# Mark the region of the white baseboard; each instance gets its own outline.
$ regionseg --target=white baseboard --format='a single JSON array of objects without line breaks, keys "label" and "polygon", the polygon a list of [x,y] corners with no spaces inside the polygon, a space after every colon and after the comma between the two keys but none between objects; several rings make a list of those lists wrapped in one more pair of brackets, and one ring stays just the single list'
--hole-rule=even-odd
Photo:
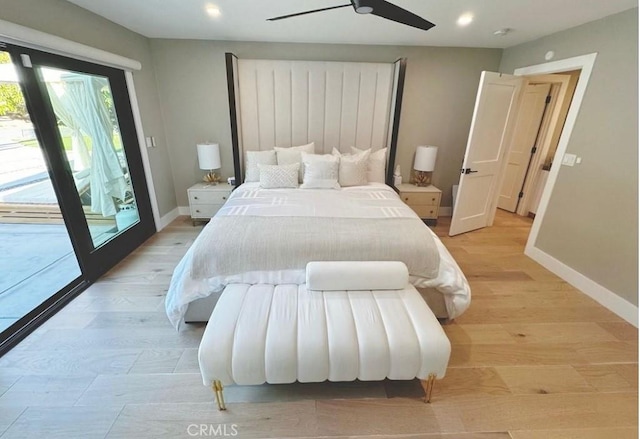
[{"label": "white baseboard", "polygon": [[180,215],[179,210],[179,208],[176,208],[171,211],[160,218],[160,221],[157,228],[157,232],[163,229],[167,226],[173,221]]},{"label": "white baseboard", "polygon": [[539,249],[534,247],[526,247],[525,254],[587,295],[634,326],[638,328],[638,307],[632,304],[611,291],[546,253]]}]

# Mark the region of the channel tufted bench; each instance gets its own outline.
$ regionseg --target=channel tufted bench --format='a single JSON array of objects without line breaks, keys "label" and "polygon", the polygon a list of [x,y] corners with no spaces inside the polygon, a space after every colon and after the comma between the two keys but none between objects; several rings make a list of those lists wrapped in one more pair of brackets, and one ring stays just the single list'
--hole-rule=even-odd
[{"label": "channel tufted bench", "polygon": [[444,377],[450,354],[450,343],[438,321],[416,289],[409,284],[406,266],[400,262],[311,262],[307,267],[307,283],[302,285],[230,284],[224,289],[207,325],[199,349],[199,364],[204,384],[213,388],[220,409],[224,410],[223,386],[228,384],[255,385],[266,383],[277,384],[300,382],[344,381],[409,380],[419,377],[425,391],[425,402],[429,402],[435,379]]}]

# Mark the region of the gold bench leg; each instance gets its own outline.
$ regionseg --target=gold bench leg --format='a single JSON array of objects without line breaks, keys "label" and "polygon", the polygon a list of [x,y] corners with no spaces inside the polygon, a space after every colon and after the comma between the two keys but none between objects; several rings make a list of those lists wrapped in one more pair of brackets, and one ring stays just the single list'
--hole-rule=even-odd
[{"label": "gold bench leg", "polygon": [[214,391],[219,411],[220,410],[226,410],[226,407],[224,399],[223,391],[223,387],[222,383],[218,380],[214,380],[212,383],[212,390]]},{"label": "gold bench leg", "polygon": [[431,398],[435,381],[436,379],[436,373],[432,373],[428,376],[427,380],[420,380],[423,388],[425,392],[425,398],[424,402],[426,403],[430,403]]}]

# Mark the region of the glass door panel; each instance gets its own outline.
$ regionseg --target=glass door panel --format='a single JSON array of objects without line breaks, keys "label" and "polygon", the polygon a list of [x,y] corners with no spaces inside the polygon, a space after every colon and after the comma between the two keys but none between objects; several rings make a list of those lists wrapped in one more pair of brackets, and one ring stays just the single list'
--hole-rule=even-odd
[{"label": "glass door panel", "polygon": [[49,175],[48,168],[28,112],[16,72],[8,52],[0,51],[0,334],[6,330],[61,290],[80,278],[82,273]]},{"label": "glass door panel", "polygon": [[91,236],[93,247],[97,248],[136,224],[140,221],[126,157],[123,148],[123,144],[108,77],[48,67],[39,67],[40,77],[46,85],[46,90],[54,112],[66,159],[72,173],[78,195],[82,204],[83,211]]}]

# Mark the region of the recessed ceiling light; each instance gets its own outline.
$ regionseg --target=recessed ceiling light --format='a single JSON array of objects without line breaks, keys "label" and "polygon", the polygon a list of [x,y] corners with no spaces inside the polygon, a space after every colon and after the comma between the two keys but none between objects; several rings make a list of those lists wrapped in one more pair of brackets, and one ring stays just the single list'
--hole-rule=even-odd
[{"label": "recessed ceiling light", "polygon": [[217,6],[213,5],[207,5],[206,7],[206,11],[209,15],[213,17],[217,17],[221,15],[221,11],[220,10]]},{"label": "recessed ceiling light", "polygon": [[458,18],[457,23],[460,26],[466,26],[472,22],[474,17],[473,18],[473,14],[469,13],[464,13],[466,14],[463,14]]}]

